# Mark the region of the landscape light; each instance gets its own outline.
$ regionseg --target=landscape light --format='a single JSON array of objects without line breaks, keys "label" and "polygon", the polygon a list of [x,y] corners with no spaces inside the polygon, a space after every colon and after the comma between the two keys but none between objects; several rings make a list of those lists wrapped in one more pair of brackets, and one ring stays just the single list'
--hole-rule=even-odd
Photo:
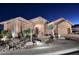
[{"label": "landscape light", "polygon": [[36,45],[39,46],[43,46],[45,44],[43,42],[37,41],[36,40]]},{"label": "landscape light", "polygon": [[51,47],[49,46],[43,42],[37,41],[36,42],[36,47],[32,49],[45,49]]}]

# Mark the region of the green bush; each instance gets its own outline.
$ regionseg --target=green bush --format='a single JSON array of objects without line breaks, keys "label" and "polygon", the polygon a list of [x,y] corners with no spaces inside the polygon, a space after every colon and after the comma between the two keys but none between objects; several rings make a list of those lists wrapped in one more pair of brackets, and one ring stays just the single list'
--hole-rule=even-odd
[{"label": "green bush", "polygon": [[30,37],[31,29],[29,28],[27,29],[23,31],[22,30],[23,37],[28,38]]},{"label": "green bush", "polygon": [[21,37],[23,37],[23,33],[21,32],[19,33],[18,34],[19,39]]},{"label": "green bush", "polygon": [[6,30],[2,30],[1,33],[1,34],[3,37],[6,36],[9,38],[13,37],[12,36],[11,32]]},{"label": "green bush", "polygon": [[3,37],[1,33],[0,36],[1,39]]},{"label": "green bush", "polygon": [[6,36],[8,32],[7,30],[2,30],[1,32],[2,36]]},{"label": "green bush", "polygon": [[12,38],[12,34],[9,30],[9,32],[7,32],[7,36],[8,38]]},{"label": "green bush", "polygon": [[1,38],[4,36],[1,34],[2,30],[0,30],[0,38]]},{"label": "green bush", "polygon": [[30,35],[27,35],[26,38],[30,38]]}]

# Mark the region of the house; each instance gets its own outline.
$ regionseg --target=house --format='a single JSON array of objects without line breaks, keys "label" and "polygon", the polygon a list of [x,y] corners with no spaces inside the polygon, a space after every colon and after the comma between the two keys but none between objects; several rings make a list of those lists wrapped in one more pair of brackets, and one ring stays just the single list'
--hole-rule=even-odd
[{"label": "house", "polygon": [[48,27],[50,27],[52,28],[48,30],[49,35],[50,33],[53,34],[51,33],[59,35],[67,34],[71,34],[72,32],[72,23],[67,20],[65,20],[64,18],[60,18],[56,20],[49,23],[48,22]]},{"label": "house", "polygon": [[40,36],[38,37],[43,36],[46,34],[51,34],[53,32],[56,34],[68,34],[72,33],[72,27],[71,29],[72,24],[68,21],[63,18],[58,19],[52,22],[50,22],[42,17],[38,16],[40,17],[38,17],[28,20],[21,17],[17,17],[6,21],[0,22],[0,25],[3,25],[4,26],[4,30],[7,30],[12,32],[16,32],[16,34],[17,34],[22,31],[27,29],[30,28],[34,31],[32,32],[35,33],[39,35]]}]

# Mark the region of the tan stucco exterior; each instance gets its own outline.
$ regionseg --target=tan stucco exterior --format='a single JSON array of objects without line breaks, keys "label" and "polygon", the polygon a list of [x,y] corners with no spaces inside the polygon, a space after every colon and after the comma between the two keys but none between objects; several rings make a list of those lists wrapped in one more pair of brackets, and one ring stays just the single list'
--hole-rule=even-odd
[{"label": "tan stucco exterior", "polygon": [[72,24],[68,21],[62,18],[59,19],[54,21],[48,24],[49,27],[51,25],[56,28],[49,30],[48,31],[49,35],[51,32],[51,35],[54,31],[54,34],[60,35],[67,34],[71,34],[72,32]]},{"label": "tan stucco exterior", "polygon": [[[58,25],[58,34],[62,34],[60,35],[66,34],[71,34],[72,33],[72,29],[70,24],[68,22],[64,21]],[[69,32],[70,33],[68,33],[68,32]]]},{"label": "tan stucco exterior", "polygon": [[[71,29],[72,24],[69,22],[65,20],[62,19],[64,18],[61,18],[55,21],[48,23],[46,22],[49,22],[45,19],[41,17],[39,17],[29,20],[25,19],[21,17],[16,17],[18,18],[14,18],[10,20],[2,22],[0,24],[4,24],[4,30],[8,30],[11,31],[15,29],[16,33],[18,33],[22,31],[27,29],[28,28],[32,28],[33,30],[33,32],[35,32],[35,28],[38,28],[39,32],[39,36],[43,36],[45,34],[51,34],[53,32],[57,34],[61,34],[61,35],[65,34],[69,34],[72,33],[72,27]],[[48,31],[48,26],[51,25],[55,27],[54,31],[53,29],[49,30]]]},{"label": "tan stucco exterior", "polygon": [[5,22],[0,23],[3,24],[4,24],[4,30],[8,30],[12,32],[14,29],[16,33],[18,33],[29,28],[33,28],[33,24],[29,21],[27,19],[27,21],[24,19],[20,17],[12,19],[11,18],[11,22],[10,20]]},{"label": "tan stucco exterior", "polygon": [[39,34],[39,36],[43,36],[45,33],[46,35],[47,25],[46,23],[49,22],[45,19],[41,17],[38,17],[30,20],[33,22],[34,26],[34,32],[36,28],[38,28]]}]

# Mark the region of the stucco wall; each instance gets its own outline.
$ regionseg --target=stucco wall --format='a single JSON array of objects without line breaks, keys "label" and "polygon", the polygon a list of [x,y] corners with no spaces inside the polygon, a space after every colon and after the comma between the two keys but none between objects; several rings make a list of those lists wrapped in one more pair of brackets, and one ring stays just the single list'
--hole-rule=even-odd
[{"label": "stucco wall", "polygon": [[13,26],[12,22],[8,22],[10,23],[5,23],[4,26],[4,30],[9,30],[10,32],[13,28]]},{"label": "stucco wall", "polygon": [[70,28],[70,32],[72,33],[71,24],[67,23],[69,22],[64,21],[59,24],[58,25],[58,34],[68,34],[68,28]]},{"label": "stucco wall", "polygon": [[33,27],[32,23],[23,21],[17,20],[10,22],[4,24],[4,30],[8,30],[12,31],[15,26],[15,29],[17,33],[21,32],[22,29],[22,31],[27,29],[28,28],[32,28]]},{"label": "stucco wall", "polygon": [[21,32],[22,29],[22,31],[28,29],[29,28],[33,28],[33,24],[32,23],[19,20],[17,20],[16,25],[16,30],[18,33]]},{"label": "stucco wall", "polygon": [[40,36],[45,34],[45,31],[46,29],[44,24],[35,24],[34,29],[37,27],[39,31],[39,34]]},{"label": "stucco wall", "polygon": [[[41,20],[38,20],[33,22],[34,24],[34,30],[35,28],[36,26],[39,30],[39,36],[46,34],[46,31],[47,27],[45,26],[47,26],[46,22],[45,22]],[[36,31],[34,31],[34,32],[35,32]]]},{"label": "stucco wall", "polygon": [[[23,20],[16,19],[15,21],[12,21],[4,24],[4,30],[13,30],[14,26],[17,33],[21,32],[21,30],[23,31],[23,30],[26,30],[27,28],[34,28],[34,27],[38,27],[41,34],[43,34],[43,35],[47,33],[47,34],[53,33],[54,32],[54,33],[58,33],[58,34],[68,34],[68,28],[70,28],[70,33],[72,33],[72,28],[71,28],[71,24],[68,23],[68,22],[64,21],[59,23],[58,26],[56,24],[52,24],[52,26],[56,25],[58,27],[54,31],[51,30],[48,30],[48,26],[50,26],[41,20],[41,21],[36,21],[33,23],[29,21],[23,21]],[[13,23],[14,23],[14,24]],[[15,24],[15,25],[14,24]],[[54,32],[55,31],[55,32]]]}]

